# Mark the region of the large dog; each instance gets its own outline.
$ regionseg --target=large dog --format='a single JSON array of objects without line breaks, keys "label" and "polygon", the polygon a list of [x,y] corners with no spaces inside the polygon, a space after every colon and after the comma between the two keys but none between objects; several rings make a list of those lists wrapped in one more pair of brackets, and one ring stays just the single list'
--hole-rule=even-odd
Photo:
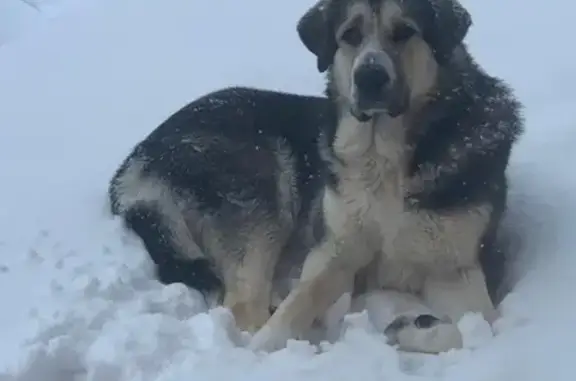
[{"label": "large dog", "polygon": [[[452,0],[329,0],[318,3],[301,20],[297,29],[305,46],[316,55],[320,72],[328,71],[327,99],[244,88],[231,88],[208,94],[179,110],[135,147],[113,177],[109,190],[112,208],[143,241],[157,267],[158,278],[165,283],[182,282],[231,308],[239,327],[253,332],[260,328],[250,344],[253,349],[273,349],[306,332],[345,292],[357,295],[384,288],[403,312],[416,296],[423,307],[416,314],[405,312],[386,327],[386,334],[408,349],[430,352],[447,349],[428,340],[418,343],[407,332],[428,328],[434,337],[453,330],[436,330],[444,323],[456,322],[466,311],[481,311],[490,321],[495,315],[494,302],[503,275],[504,257],[494,244],[497,228],[506,203],[505,171],[512,145],[522,128],[517,105],[509,90],[498,80],[483,73],[473,61],[462,42],[470,24],[469,14]],[[270,318],[270,307],[275,305],[274,294],[282,301]],[[448,347],[457,345],[452,339],[440,338]],[[289,280],[300,277],[294,287]]]},{"label": "large dog", "polygon": [[257,349],[274,349],[310,325],[339,295],[351,288],[358,273],[368,288],[397,289],[419,294],[432,309],[456,322],[467,312],[481,312],[489,322],[495,319],[494,288],[503,276],[504,258],[495,245],[497,229],[506,205],[507,186],[505,173],[513,143],[522,130],[519,104],[501,81],[484,73],[470,56],[463,42],[471,23],[471,15],[455,0],[326,0],[313,7],[300,21],[298,29],[303,43],[316,56],[319,72],[329,71],[327,94],[335,106],[337,123],[326,125],[320,147],[330,175],[322,196],[322,208],[326,231],[322,240],[308,255],[298,284],[283,301],[268,322],[254,337],[250,347]]}]

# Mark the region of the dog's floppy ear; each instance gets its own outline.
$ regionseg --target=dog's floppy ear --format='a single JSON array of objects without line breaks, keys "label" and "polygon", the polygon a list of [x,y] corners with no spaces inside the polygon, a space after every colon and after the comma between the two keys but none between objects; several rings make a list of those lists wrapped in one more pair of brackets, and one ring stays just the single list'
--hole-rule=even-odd
[{"label": "dog's floppy ear", "polygon": [[326,71],[333,61],[334,55],[337,49],[337,45],[333,34],[332,27],[329,17],[329,2],[332,0],[321,0],[305,13],[298,22],[297,29],[300,38],[305,47],[317,57],[317,67],[320,72]]},{"label": "dog's floppy ear", "polygon": [[472,23],[471,14],[456,0],[422,0],[429,3],[430,8],[429,17],[433,18],[425,23],[424,38],[431,47],[436,59],[440,64],[450,59],[454,50],[459,44],[463,42]]}]

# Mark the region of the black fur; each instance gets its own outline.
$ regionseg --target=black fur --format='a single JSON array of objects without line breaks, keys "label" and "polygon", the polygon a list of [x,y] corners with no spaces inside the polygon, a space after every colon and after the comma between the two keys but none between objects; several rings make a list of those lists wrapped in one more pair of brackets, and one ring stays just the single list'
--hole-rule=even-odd
[{"label": "black fur", "polygon": [[455,47],[459,45],[463,40],[472,24],[472,20],[470,15],[457,1],[451,0],[404,0],[405,6],[409,15],[416,20],[417,24],[422,27],[423,38],[431,47],[437,61],[442,64],[449,60]]},{"label": "black fur", "polygon": [[[147,176],[161,179],[184,198],[195,199],[195,208],[199,213],[215,217],[221,229],[237,236],[242,227],[263,220],[258,224],[279,224],[281,207],[277,202],[278,185],[275,174],[284,169],[278,166],[275,156],[280,144],[290,148],[296,175],[295,181],[298,200],[290,230],[306,224],[312,201],[322,187],[322,167],[317,147],[320,128],[331,123],[331,105],[325,98],[301,96],[247,88],[229,88],[208,94],[182,108],[163,123],[136,146],[112,179],[109,191],[113,213],[123,215],[128,227],[141,237],[156,266],[160,280],[166,283],[181,282],[205,293],[222,292],[221,272],[203,258],[211,259],[210,253],[199,253],[200,259],[191,262],[171,243],[169,230],[156,211],[156,206],[143,203],[123,211],[119,206],[123,193],[117,183],[134,159],[146,160],[144,171]],[[197,241],[202,251],[210,250]],[[242,204],[254,209],[247,213]]]},{"label": "black fur", "polygon": [[124,216],[127,227],[133,230],[142,240],[147,251],[156,265],[157,277],[163,284],[182,283],[205,294],[224,289],[222,282],[216,274],[210,261],[206,258],[200,258],[195,260],[187,261],[175,255],[178,249],[174,246],[169,231],[162,222],[162,218],[154,208],[136,207],[127,211]]},{"label": "black fur", "polygon": [[523,121],[520,113],[521,107],[509,89],[501,80],[488,75],[479,67],[462,46],[461,54],[442,68],[441,87],[435,95],[435,100],[428,105],[429,120],[425,130],[413,137],[416,147],[410,169],[413,175],[423,170],[434,172],[436,177],[418,193],[410,195],[408,201],[413,207],[436,210],[466,207],[474,204],[489,203],[493,209],[490,223],[480,244],[480,261],[485,274],[490,295],[495,302],[499,299],[498,292],[505,274],[505,257],[496,240],[497,231],[506,208],[506,201],[508,192],[506,170],[513,145],[523,130]]}]

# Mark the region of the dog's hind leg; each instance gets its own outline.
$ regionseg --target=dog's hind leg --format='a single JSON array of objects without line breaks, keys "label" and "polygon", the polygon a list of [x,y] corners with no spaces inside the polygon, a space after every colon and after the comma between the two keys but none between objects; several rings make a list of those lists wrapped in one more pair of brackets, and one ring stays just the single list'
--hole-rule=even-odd
[{"label": "dog's hind leg", "polygon": [[[142,240],[145,247],[156,266],[156,272],[159,280],[165,284],[182,283],[201,292],[204,296],[208,305],[212,305],[218,302],[221,296],[223,286],[213,267],[213,263],[201,253],[200,249],[191,236],[185,225],[176,228],[174,221],[161,213],[156,207],[150,204],[141,204],[129,208],[124,214],[124,219],[128,227],[134,231]],[[189,238],[184,242],[180,242],[183,236]],[[186,243],[185,253],[182,244]]]},{"label": "dog's hind leg", "polygon": [[110,181],[108,192],[112,214],[122,217],[127,227],[139,236],[155,265],[158,278],[164,284],[180,282],[202,293],[209,305],[220,300],[223,285],[213,267],[214,261],[202,251],[186,220],[186,214],[196,209],[191,199],[178,197],[169,182],[148,168],[148,158],[137,149],[121,166]]},{"label": "dog's hind leg", "polygon": [[234,316],[239,328],[246,331],[254,332],[266,323],[270,315],[274,270],[285,242],[277,232],[269,227],[255,228],[247,233],[241,233],[242,243],[236,245],[235,249],[227,250],[223,274],[226,289],[224,299],[224,305],[230,309]]}]

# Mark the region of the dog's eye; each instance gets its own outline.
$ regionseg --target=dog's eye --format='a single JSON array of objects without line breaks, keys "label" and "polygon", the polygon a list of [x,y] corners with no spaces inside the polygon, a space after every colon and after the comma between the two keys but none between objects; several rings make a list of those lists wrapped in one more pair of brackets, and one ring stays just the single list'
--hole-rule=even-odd
[{"label": "dog's eye", "polygon": [[403,24],[396,27],[393,32],[391,37],[393,42],[397,43],[401,43],[406,41],[416,34],[416,30],[411,26],[407,24]]},{"label": "dog's eye", "polygon": [[352,26],[344,31],[341,35],[341,40],[345,42],[347,44],[355,47],[359,46],[362,42],[363,37],[362,32],[358,26]]}]

